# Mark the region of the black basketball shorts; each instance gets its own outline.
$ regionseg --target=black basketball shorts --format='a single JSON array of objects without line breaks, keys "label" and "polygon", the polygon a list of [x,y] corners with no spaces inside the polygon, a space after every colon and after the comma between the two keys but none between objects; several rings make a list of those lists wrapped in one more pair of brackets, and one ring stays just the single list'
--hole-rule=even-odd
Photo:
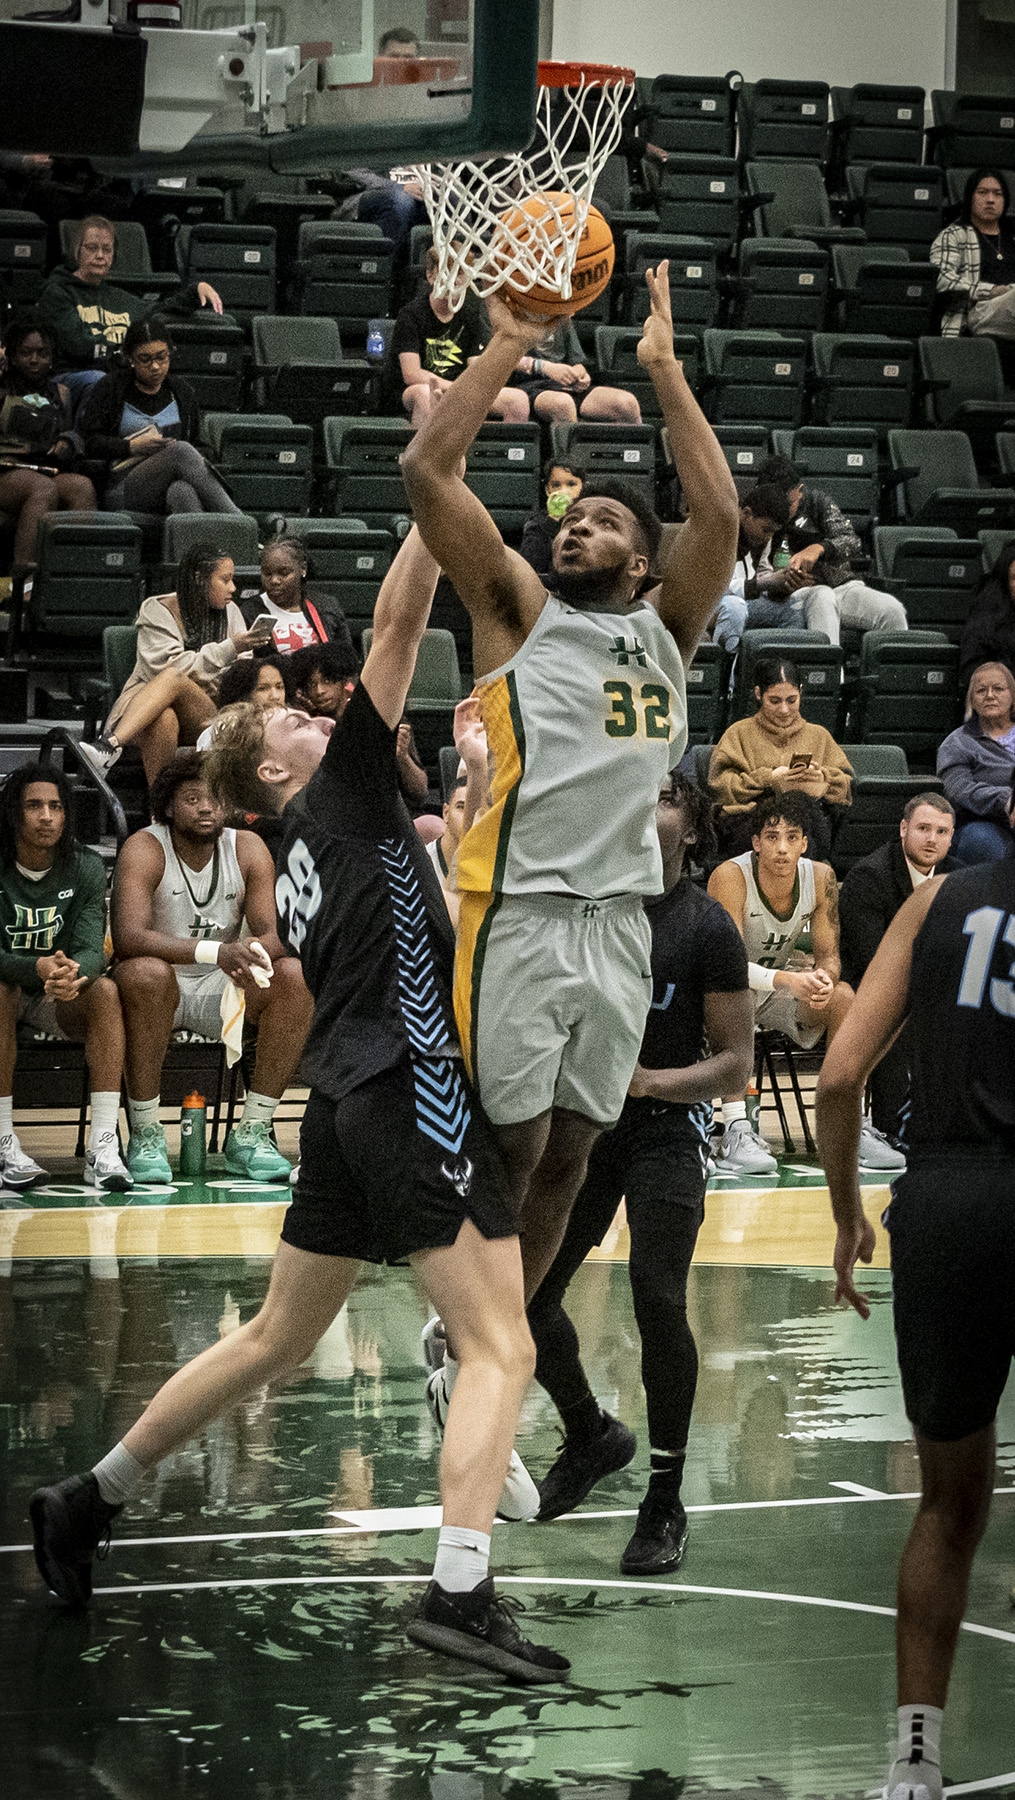
[{"label": "black basketball shorts", "polygon": [[299,1180],[281,1232],[284,1241],[306,1251],[383,1263],[399,1262],[416,1252],[453,1245],[464,1220],[470,1219],[485,1239],[507,1238],[518,1233],[517,1213],[491,1132],[464,1078],[460,1063],[448,1059],[419,1063],[404,1062],[368,1080],[337,1102],[312,1089],[301,1128]]}]

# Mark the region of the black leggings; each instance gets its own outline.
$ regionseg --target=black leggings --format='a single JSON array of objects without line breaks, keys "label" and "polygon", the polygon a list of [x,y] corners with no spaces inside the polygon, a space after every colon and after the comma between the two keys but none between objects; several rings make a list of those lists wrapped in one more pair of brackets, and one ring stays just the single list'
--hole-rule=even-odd
[{"label": "black leggings", "polygon": [[596,1144],[559,1253],[527,1311],[537,1351],[536,1377],[563,1415],[591,1393],[581,1362],[577,1333],[562,1304],[569,1282],[592,1248],[603,1240],[621,1199],[625,1197],[631,1244],[629,1270],[636,1319],[642,1343],[642,1379],[646,1394],[650,1444],[656,1450],[681,1452],[686,1446],[697,1381],[698,1353],[687,1319],[686,1296],[689,1267],[703,1214],[705,1183],[700,1148],[686,1130],[674,1131],[674,1114],[661,1115],[639,1110],[652,1103],[630,1103],[619,1126]]}]

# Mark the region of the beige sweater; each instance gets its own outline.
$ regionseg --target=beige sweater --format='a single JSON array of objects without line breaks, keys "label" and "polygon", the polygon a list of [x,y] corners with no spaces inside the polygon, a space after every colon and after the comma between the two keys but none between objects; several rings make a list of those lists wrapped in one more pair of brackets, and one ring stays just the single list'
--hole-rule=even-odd
[{"label": "beige sweater", "polygon": [[212,688],[223,669],[238,656],[231,637],[249,630],[239,609],[231,600],[226,609],[226,634],[221,641],[204,645],[195,650],[185,649],[175,594],[145,598],[138,613],[137,657],[134,670],[113,707],[104,728],[107,732],[115,729],[133,695],[156,675],[167,669],[190,676],[199,685]]},{"label": "beige sweater", "polygon": [[799,718],[789,731],[776,734],[763,725],[758,714],[730,725],[713,752],[709,770],[709,785],[721,809],[727,813],[747,812],[764,789],[772,785],[773,769],[789,765],[794,754],[807,754],[819,766],[829,782],[823,799],[832,803],[850,805],[852,769],[843,751],[825,729]]}]

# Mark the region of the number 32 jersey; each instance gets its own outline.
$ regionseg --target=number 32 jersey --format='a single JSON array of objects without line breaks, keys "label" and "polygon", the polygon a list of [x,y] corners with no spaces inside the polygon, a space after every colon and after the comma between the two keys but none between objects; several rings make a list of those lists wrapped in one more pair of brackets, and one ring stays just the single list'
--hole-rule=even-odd
[{"label": "number 32 jersey", "polygon": [[1015,854],[947,876],[914,940],[908,1001],[909,1019],[906,1035],[910,1064],[910,1101],[903,1135],[911,1152],[972,1151],[982,1154],[989,1150],[1015,1156]]},{"label": "number 32 jersey", "polygon": [[578,610],[549,595],[538,620],[516,656],[477,684],[489,746],[492,807],[468,832],[458,852],[457,883],[459,890],[511,894],[550,893],[591,899],[662,892],[662,867],[654,816],[659,789],[687,746],[685,672],[675,641],[653,608],[645,604],[623,614]]}]

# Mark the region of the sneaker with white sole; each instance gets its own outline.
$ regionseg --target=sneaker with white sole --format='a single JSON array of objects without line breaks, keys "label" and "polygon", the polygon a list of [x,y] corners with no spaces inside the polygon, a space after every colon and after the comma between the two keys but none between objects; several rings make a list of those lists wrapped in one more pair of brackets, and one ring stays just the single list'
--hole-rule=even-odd
[{"label": "sneaker with white sole", "polygon": [[133,1127],[130,1133],[127,1152],[127,1166],[133,1181],[148,1185],[167,1186],[172,1184],[172,1170],[169,1162],[167,1141],[161,1123]]},{"label": "sneaker with white sole", "polygon": [[20,1191],[25,1191],[48,1179],[47,1172],[36,1162],[24,1152],[16,1135],[12,1133],[0,1139],[0,1187]]},{"label": "sneaker with white sole", "polygon": [[[540,1498],[538,1490],[517,1452],[513,1449],[496,1511],[501,1518],[513,1522],[524,1521],[535,1517],[539,1510]],[[429,1376],[426,1387],[427,1404],[443,1441],[450,1401],[446,1364],[442,1365]]]},{"label": "sneaker with white sole", "polygon": [[84,759],[101,779],[105,779],[113,766],[122,755],[122,746],[117,742],[111,742],[106,736],[101,736],[92,742],[80,742],[78,747]]},{"label": "sneaker with white sole", "polygon": [[905,1156],[893,1147],[885,1135],[871,1124],[869,1120],[863,1119],[859,1145],[859,1164],[862,1168],[895,1173],[902,1173],[907,1167]]},{"label": "sneaker with white sole", "polygon": [[886,1787],[882,1790],[883,1800],[943,1800],[943,1780],[939,1766],[921,1759],[917,1761],[898,1760],[893,1766]]},{"label": "sneaker with white sole", "polygon": [[107,1192],[128,1192],[134,1187],[134,1180],[121,1157],[116,1132],[110,1132],[103,1135],[94,1150],[89,1147],[86,1151],[83,1178],[85,1184]]},{"label": "sneaker with white sole", "polygon": [[746,1118],[732,1120],[725,1126],[721,1143],[715,1158],[717,1175],[731,1174],[756,1175],[777,1173],[778,1164],[760,1135]]}]

